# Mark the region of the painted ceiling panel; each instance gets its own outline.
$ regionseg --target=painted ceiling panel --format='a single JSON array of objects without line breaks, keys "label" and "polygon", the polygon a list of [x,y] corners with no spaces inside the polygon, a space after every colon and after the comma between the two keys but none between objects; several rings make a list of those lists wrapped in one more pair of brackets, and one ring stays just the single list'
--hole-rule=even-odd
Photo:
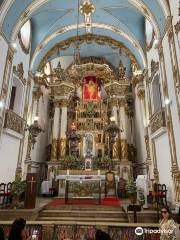
[{"label": "painted ceiling panel", "polygon": [[[26,9],[29,5],[29,4],[33,2],[32,0],[25,0],[27,1],[21,0],[15,0],[15,1],[12,5],[7,14],[5,20],[3,24],[3,30],[5,33],[7,38],[10,38],[10,35],[14,25],[20,16]],[[62,1],[56,0],[50,0],[43,5],[42,5],[38,11],[52,9],[59,9],[59,8],[63,9],[72,8],[70,9],[75,9],[74,13],[77,17],[77,1],[71,0]],[[98,15],[101,8],[107,7],[116,6],[132,7],[131,2],[130,0],[109,0],[107,5],[107,0],[100,0],[102,1],[97,0],[93,0],[93,2],[96,7],[96,14]],[[143,1],[153,12],[158,22],[161,27],[161,31],[163,32],[164,20],[163,12],[160,7],[158,3],[158,0],[143,0]],[[100,19],[104,20],[100,15]]]},{"label": "painted ceiling panel", "polygon": [[32,20],[32,32],[33,36],[32,45],[32,51],[34,50],[37,45],[38,44],[47,36],[50,34],[52,26],[56,23],[58,23],[58,20],[61,21],[61,18],[67,14],[70,10],[53,9],[49,9],[47,15],[47,11],[42,11],[34,14],[31,20]]},{"label": "painted ceiling panel", "polygon": [[[96,10],[92,15],[92,23],[101,23],[113,26],[123,31],[130,36],[138,41],[142,48],[145,50],[144,27],[144,17],[132,2],[136,0],[90,0],[94,5]],[[32,55],[38,44],[42,43],[44,39],[63,27],[76,24],[77,23],[78,7],[78,0],[44,0],[45,2],[31,14],[32,26],[32,44],[31,53]],[[19,18],[22,15],[29,5],[33,3],[33,0],[14,0],[14,1],[5,18],[3,25],[3,30],[7,39],[10,39],[11,33]],[[111,37],[121,42],[133,52],[142,67],[143,65],[143,61],[139,52],[129,41],[118,34],[104,29],[97,29],[93,28],[92,33]],[[143,2],[151,11],[158,23],[162,34],[163,32],[165,19],[161,8],[157,0],[144,0],[140,1],[138,2]],[[61,35],[52,40],[41,51],[33,65],[35,70],[41,59],[55,44],[75,35],[76,37],[76,31],[74,30]],[[105,54],[108,50],[104,48],[98,49],[94,46],[87,48],[86,46],[82,46],[85,55],[91,54],[91,52],[96,51],[96,55]],[[84,22],[84,17],[80,13],[79,21],[80,23]],[[85,34],[85,29],[79,30],[79,34]],[[108,58],[113,62],[113,57],[109,55]]]},{"label": "painted ceiling panel", "polygon": [[10,39],[10,36],[13,28],[15,24],[18,20],[20,16],[25,10],[28,5],[33,1],[31,0],[25,0],[27,1],[21,0],[15,0],[8,12],[3,23],[3,30],[7,39]]},{"label": "painted ceiling panel", "polygon": [[111,7],[102,9],[105,11],[113,17],[114,17],[117,19],[126,26],[127,26],[128,30],[134,34],[134,35],[139,41],[143,47],[143,48],[145,47],[144,42],[145,44],[144,31],[144,17],[135,9],[131,7],[121,7],[115,6],[117,7]]}]

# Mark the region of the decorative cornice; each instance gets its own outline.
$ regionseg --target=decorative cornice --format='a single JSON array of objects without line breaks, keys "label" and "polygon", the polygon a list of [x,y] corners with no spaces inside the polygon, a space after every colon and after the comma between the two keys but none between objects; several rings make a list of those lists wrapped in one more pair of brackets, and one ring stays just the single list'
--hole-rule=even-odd
[{"label": "decorative cornice", "polygon": [[[72,67],[66,71],[70,78],[73,83],[74,81],[74,84],[78,84],[79,81],[88,75],[92,74],[92,75],[96,74],[96,77],[105,81],[111,81],[111,80],[116,78],[116,77],[113,71],[109,66],[110,65],[104,64],[98,64],[90,62],[88,63],[77,65],[72,65]],[[107,78],[108,75],[108,80]]]},{"label": "decorative cornice", "polygon": [[52,87],[52,92],[54,96],[66,97],[67,96],[75,89],[74,85],[70,83],[68,83],[64,81],[62,82],[56,86],[52,86],[51,89]]},{"label": "decorative cornice", "polygon": [[121,82],[114,81],[109,83],[108,83],[104,85],[104,89],[105,89],[108,96],[113,98],[115,97],[119,97],[117,98],[124,96],[125,96],[129,93],[131,92],[130,85],[131,84],[127,81]]},{"label": "decorative cornice", "polygon": [[68,107],[69,103],[69,99],[61,99],[60,102],[60,106],[63,107]]},{"label": "decorative cornice", "polygon": [[67,48],[72,44],[74,45],[77,41],[78,42],[81,44],[84,42],[89,42],[87,43],[95,42],[100,45],[106,45],[106,44],[111,47],[113,46],[117,48],[122,49],[125,53],[131,60],[133,62],[139,65],[135,57],[132,53],[126,46],[110,37],[98,35],[90,34],[85,34],[87,35],[83,35],[76,37],[72,37],[57,44],[51,49],[50,49],[41,61],[40,66],[39,64],[39,69],[42,69],[47,62],[49,57],[50,56],[57,52],[57,50],[59,50]]}]

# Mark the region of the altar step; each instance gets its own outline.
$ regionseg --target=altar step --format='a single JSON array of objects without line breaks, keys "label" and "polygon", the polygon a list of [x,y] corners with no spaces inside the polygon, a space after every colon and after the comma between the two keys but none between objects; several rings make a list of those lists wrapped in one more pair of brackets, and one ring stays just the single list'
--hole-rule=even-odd
[{"label": "altar step", "polygon": [[78,209],[74,209],[70,208],[72,209],[64,209],[52,210],[54,209],[49,210],[45,209],[40,212],[38,217],[37,220],[40,221],[50,221],[67,222],[65,223],[71,222],[75,222],[73,223],[80,222],[85,222],[83,223],[89,222],[93,224],[94,223],[106,222],[121,223],[119,222],[124,223],[128,222],[128,219],[126,213],[116,208],[116,210],[102,209],[103,210],[91,209],[81,209],[83,208]]}]

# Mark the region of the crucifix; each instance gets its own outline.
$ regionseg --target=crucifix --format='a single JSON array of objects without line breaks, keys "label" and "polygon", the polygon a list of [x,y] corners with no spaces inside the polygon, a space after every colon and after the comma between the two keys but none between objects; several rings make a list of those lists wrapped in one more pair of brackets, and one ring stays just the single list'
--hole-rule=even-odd
[{"label": "crucifix", "polygon": [[25,193],[25,208],[27,209],[31,209],[35,208],[36,199],[37,185],[37,173],[27,173],[26,180],[27,181],[27,185]]},{"label": "crucifix", "polygon": [[91,1],[89,0],[84,0],[82,4],[80,5],[80,9],[79,9],[81,14],[84,15],[86,29],[86,33],[88,34],[92,33],[92,15],[95,11],[95,7]]},{"label": "crucifix", "polygon": [[33,176],[32,175],[31,181],[27,181],[30,183],[30,193],[32,193],[33,187],[33,183],[37,182],[35,181]]}]

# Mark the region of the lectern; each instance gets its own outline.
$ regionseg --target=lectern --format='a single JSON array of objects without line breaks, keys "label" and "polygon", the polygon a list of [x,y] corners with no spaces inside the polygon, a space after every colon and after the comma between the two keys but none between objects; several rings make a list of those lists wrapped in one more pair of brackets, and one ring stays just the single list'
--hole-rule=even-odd
[{"label": "lectern", "polygon": [[27,209],[31,209],[35,208],[36,197],[37,187],[37,173],[28,173],[26,179],[26,181],[27,185],[26,183],[25,199],[25,208]]}]

